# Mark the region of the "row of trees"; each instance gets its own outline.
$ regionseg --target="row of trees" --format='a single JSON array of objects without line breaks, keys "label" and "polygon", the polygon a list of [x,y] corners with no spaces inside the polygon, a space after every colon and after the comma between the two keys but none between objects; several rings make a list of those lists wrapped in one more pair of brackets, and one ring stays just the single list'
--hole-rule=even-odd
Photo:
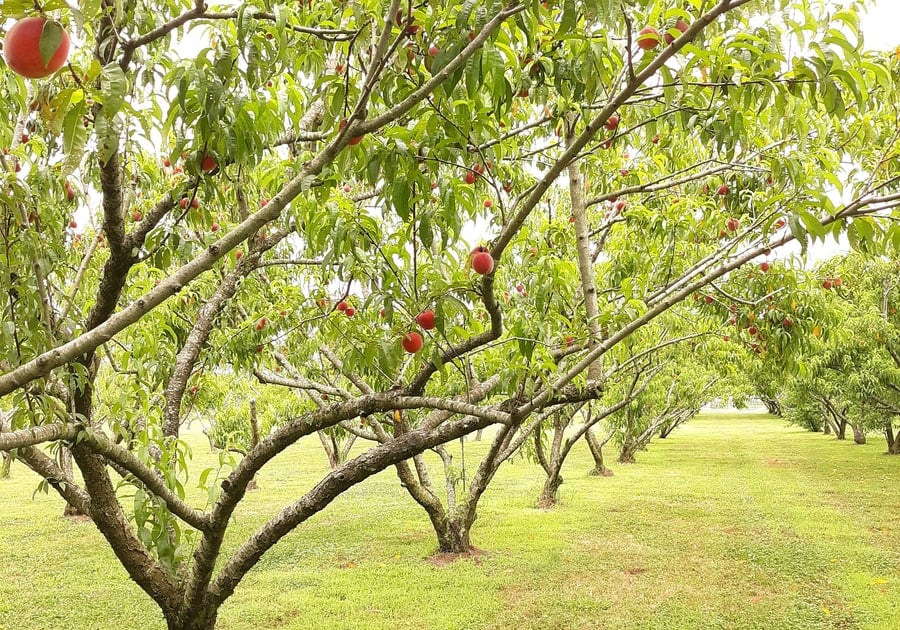
[{"label": "row of trees", "polygon": [[[88,514],[136,583],[159,605],[171,629],[212,629],[219,608],[267,550],[353,485],[390,466],[429,516],[443,550],[466,551],[479,500],[501,463],[525,447],[547,473],[541,503],[555,503],[563,465],[577,439],[585,438],[602,475],[604,443],[611,431],[627,461],[657,432],[667,434],[721,387],[720,366],[743,353],[787,356],[812,346],[811,322],[785,323],[787,313],[812,308],[811,296],[768,252],[793,241],[847,236],[859,249],[879,253],[898,242],[896,139],[897,60],[859,47],[858,3],[753,2],[749,0],[615,3],[609,1],[429,3],[371,0],[281,5],[261,0],[223,11],[198,2],[45,4],[81,44],[65,69],[45,82],[27,82],[3,68],[2,182],[0,368],[0,406],[10,417],[0,447],[40,475],[75,510]],[[338,465],[224,558],[221,546],[232,516],[260,469],[298,439],[316,433]],[[181,427],[214,411],[229,416],[213,442],[238,451],[227,475],[203,474],[209,502],[195,506],[183,491],[190,465]],[[489,452],[463,487],[442,444],[494,426]],[[722,339],[726,318],[758,320],[766,338],[742,331],[733,343]],[[430,448],[442,456],[445,491],[439,492],[421,455]],[[494,268],[482,276],[468,263],[475,245],[489,251]],[[132,513],[120,502],[119,478],[141,499]],[[35,12],[31,2],[6,2],[4,18]],[[412,354],[400,342],[411,331],[424,336],[424,348]],[[635,41],[645,24],[659,29],[659,42]],[[370,446],[348,461],[350,439]],[[242,423],[254,437],[242,444],[233,438]],[[426,309],[434,314],[434,328],[415,318]]]},{"label": "row of trees", "polygon": [[884,435],[888,454],[900,454],[900,320],[897,313],[900,303],[900,261],[895,257],[875,257],[852,253],[825,262],[808,275],[807,281],[819,288],[823,298],[813,333],[814,341],[796,358],[797,369],[789,370],[767,361],[760,362],[755,369],[768,374],[765,395],[786,419],[811,430],[834,434],[839,439],[845,439],[849,429],[856,443],[866,443],[868,433]]}]

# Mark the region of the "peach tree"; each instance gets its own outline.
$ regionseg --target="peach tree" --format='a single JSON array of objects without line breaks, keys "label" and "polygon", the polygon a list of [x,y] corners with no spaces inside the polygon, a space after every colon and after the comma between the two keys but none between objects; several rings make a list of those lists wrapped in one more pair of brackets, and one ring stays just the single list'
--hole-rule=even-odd
[{"label": "peach tree", "polygon": [[[3,3],[5,22],[44,14],[52,24],[31,43],[45,68],[65,30],[76,48],[62,69],[44,80],[27,80],[3,65],[2,175],[0,408],[10,419],[0,444],[95,524],[133,580],[158,604],[170,629],[214,628],[219,608],[266,552],[353,484],[481,428],[496,426],[492,453],[508,454],[525,429],[548,414],[603,400],[607,374],[621,364],[622,344],[676,305],[787,242],[847,235],[861,250],[882,251],[900,240],[895,208],[898,202],[896,60],[859,47],[858,3],[759,2],[750,0],[614,3],[609,1],[420,3],[376,0],[284,4],[259,0],[235,6],[191,2],[14,2]],[[218,475],[203,475],[208,502],[197,506],[184,491],[191,465],[181,426],[217,395],[211,383],[252,376],[309,393]],[[301,437],[335,429],[375,436],[372,447],[339,465],[227,554],[221,548],[230,522],[258,470]],[[485,470],[447,543],[465,551],[475,508],[499,456]],[[124,509],[118,475],[140,500],[134,512]]]},{"label": "peach tree", "polygon": [[847,428],[852,429],[854,441],[865,444],[867,433],[880,433],[884,436],[888,454],[900,454],[899,422],[900,416],[900,355],[897,312],[900,307],[900,277],[896,255],[875,257],[854,252],[830,259],[817,267],[811,278],[813,289],[824,297],[824,312],[831,315],[818,326],[814,342],[801,356],[800,369],[786,380],[786,417],[793,422],[814,429],[820,424],[839,439],[844,439]]}]

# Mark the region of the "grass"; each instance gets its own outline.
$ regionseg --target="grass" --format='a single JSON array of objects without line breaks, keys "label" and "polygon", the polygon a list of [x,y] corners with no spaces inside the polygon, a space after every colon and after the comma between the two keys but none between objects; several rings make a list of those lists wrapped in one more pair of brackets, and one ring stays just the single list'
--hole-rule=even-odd
[{"label": "grass", "polygon": [[[704,414],[638,456],[638,465],[614,465],[614,478],[588,477],[589,453],[578,447],[567,464],[560,505],[551,512],[534,508],[543,478],[539,468],[522,460],[504,466],[483,500],[472,540],[488,554],[438,567],[425,560],[436,547],[425,513],[404,492],[390,469],[349,491],[267,553],[221,610],[219,627],[228,630],[264,628],[380,629],[463,628],[897,628],[900,608],[900,458],[883,456],[883,439],[863,447],[799,430],[766,415],[745,414]],[[13,479],[0,482],[0,629],[76,629],[164,628],[159,610],[129,579],[92,525],[65,520],[57,496],[32,495],[37,479],[20,465],[13,465]],[[251,494],[237,515],[225,548],[231,550],[269,516],[318,480],[327,467],[323,451],[313,436],[281,456],[259,476],[260,490]],[[189,434],[197,459],[211,462],[201,435]],[[466,442],[469,467],[488,442]]]}]

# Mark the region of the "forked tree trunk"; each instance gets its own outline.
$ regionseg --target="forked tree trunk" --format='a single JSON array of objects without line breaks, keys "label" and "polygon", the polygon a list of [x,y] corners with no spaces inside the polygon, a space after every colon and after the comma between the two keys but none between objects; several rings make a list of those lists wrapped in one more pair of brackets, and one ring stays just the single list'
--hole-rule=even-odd
[{"label": "forked tree trunk", "polygon": [[846,435],[847,421],[843,419],[839,419],[837,423],[837,427],[836,436],[838,440],[846,440]]},{"label": "forked tree trunk", "polygon": [[340,455],[341,451],[339,446],[332,436],[330,436],[322,430],[318,430],[317,434],[327,455],[330,469],[336,469],[342,464]]},{"label": "forked tree trunk", "polygon": [[762,397],[760,398],[767,409],[769,414],[777,416],[782,416],[781,406],[777,399]]},{"label": "forked tree trunk", "polygon": [[[463,505],[456,506],[455,491],[450,485],[448,489],[450,506],[445,507],[432,486],[424,461],[419,455],[412,459],[415,471],[408,461],[399,462],[395,468],[402,485],[419,504],[425,509],[436,535],[438,542],[438,551],[446,553],[465,553],[471,550],[470,531],[476,517],[475,510]],[[449,461],[445,461],[445,466],[449,466]],[[444,452],[445,457],[450,457]]]},{"label": "forked tree trunk", "polygon": [[852,429],[854,438],[854,442],[859,445],[866,444],[867,440],[865,432],[863,432],[859,426],[854,424],[850,424]]},{"label": "forked tree trunk", "polygon": [[561,471],[567,452],[563,445],[565,428],[569,423],[570,418],[563,418],[558,410],[554,413],[553,436],[549,453],[546,458],[545,472],[547,476],[538,501],[538,506],[546,509],[555,506],[558,501],[558,491],[563,482]]}]

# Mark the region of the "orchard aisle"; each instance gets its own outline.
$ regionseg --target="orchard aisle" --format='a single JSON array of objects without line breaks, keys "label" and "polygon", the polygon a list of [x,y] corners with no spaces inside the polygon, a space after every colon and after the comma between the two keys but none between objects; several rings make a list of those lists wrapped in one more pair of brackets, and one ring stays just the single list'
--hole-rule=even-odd
[{"label": "orchard aisle", "polygon": [[[616,476],[602,479],[585,475],[592,461],[581,444],[565,468],[560,504],[553,512],[534,508],[542,481],[538,467],[520,458],[502,468],[484,501],[473,535],[474,543],[488,554],[439,567],[425,559],[436,545],[424,514],[402,491],[390,470],[357,487],[267,555],[222,611],[219,627],[228,630],[259,628],[473,628],[697,628],[892,628],[900,613],[896,595],[900,580],[900,544],[895,519],[900,510],[900,461],[882,455],[882,442],[861,446],[796,429],[763,414],[705,412],[664,440],[654,440],[635,465],[615,465],[612,448],[607,455]],[[160,615],[128,580],[91,524],[63,521],[59,497],[40,494],[31,499],[37,478],[15,465],[12,479],[0,483],[0,626],[5,629],[133,628],[135,618],[147,629],[164,628]],[[236,524],[239,539],[303,488],[314,482],[328,462],[314,437],[286,453],[259,481],[265,492],[254,493]],[[201,434],[187,434],[197,458],[210,458]],[[474,459],[489,443],[467,441],[467,455]],[[459,443],[451,445],[459,462]]]},{"label": "orchard aisle", "polygon": [[[591,547],[603,572],[590,566],[569,573],[569,581],[606,599],[610,611],[616,611],[610,627],[691,627],[703,618],[704,627],[788,627],[809,628],[851,627],[894,628],[900,611],[900,544],[895,517],[900,511],[900,461],[882,454],[885,444],[875,435],[865,447],[804,431],[765,414],[705,412],[664,440],[655,440],[634,466],[615,466],[609,494],[594,494],[591,484],[573,478],[563,510],[591,500],[600,525],[582,528],[573,521],[572,548]],[[603,574],[611,578],[605,589],[595,577]]]}]

